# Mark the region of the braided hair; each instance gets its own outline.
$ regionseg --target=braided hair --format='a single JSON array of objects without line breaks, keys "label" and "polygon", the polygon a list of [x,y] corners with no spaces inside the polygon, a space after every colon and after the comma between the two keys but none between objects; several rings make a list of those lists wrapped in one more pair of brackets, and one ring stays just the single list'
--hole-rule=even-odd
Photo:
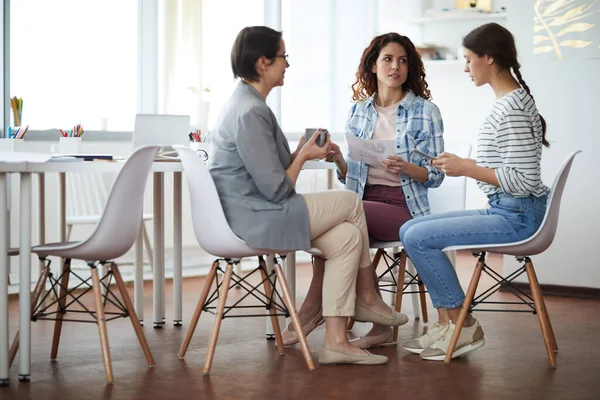
[{"label": "braided hair", "polygon": [[[502,69],[511,69],[520,85],[529,95],[533,99],[530,89],[524,80],[520,71],[521,66],[517,57],[517,52],[513,35],[504,27],[496,23],[489,23],[478,27],[465,36],[462,42],[462,46],[476,54],[479,57],[487,55],[493,58],[495,63]],[[542,144],[548,148],[550,144],[546,139],[546,122],[540,113],[540,119],[542,126]]]}]

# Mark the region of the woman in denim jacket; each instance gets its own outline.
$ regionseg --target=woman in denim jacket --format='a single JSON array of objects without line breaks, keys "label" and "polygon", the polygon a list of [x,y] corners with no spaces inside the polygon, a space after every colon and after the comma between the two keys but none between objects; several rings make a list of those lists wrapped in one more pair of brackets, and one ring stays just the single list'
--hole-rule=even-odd
[{"label": "woman in denim jacket", "polygon": [[[353,85],[353,104],[350,110],[346,131],[359,138],[371,140],[395,140],[396,154],[374,166],[345,158],[335,144],[331,145],[335,152],[333,158],[338,167],[338,179],[346,184],[346,188],[356,193],[362,200],[370,238],[379,241],[399,241],[399,227],[407,221],[430,213],[427,194],[428,188],[439,187],[445,175],[429,164],[426,158],[416,153],[415,149],[435,157],[444,150],[442,117],[437,106],[429,100],[431,96],[425,77],[423,62],[410,39],[397,33],[387,33],[374,38],[363,52],[356,75],[356,81]],[[392,328],[376,323],[367,335],[351,343],[360,348],[371,348],[392,341]],[[321,290],[318,279],[313,279],[305,305],[316,304]],[[322,263],[315,259],[314,277],[322,274]],[[373,269],[374,280],[377,288],[377,277]]]},{"label": "woman in denim jacket", "polygon": [[[490,23],[476,28],[463,39],[464,56],[466,61],[465,69],[476,86],[490,84],[496,96],[492,109],[479,131],[476,160],[464,159],[448,153],[442,153],[431,164],[449,176],[466,176],[477,180],[478,187],[488,196],[490,208],[479,210],[468,210],[437,214],[410,221],[401,227],[400,236],[407,252],[428,289],[433,304],[438,310],[439,320],[424,336],[403,343],[403,347],[427,360],[444,360],[451,339],[464,297],[456,272],[442,249],[451,245],[508,243],[526,239],[538,230],[545,213],[548,189],[541,181],[540,164],[543,146],[548,146],[545,136],[546,126],[544,119],[539,115],[533,98],[521,75],[514,38],[510,32],[498,24]],[[485,342],[483,332],[477,320],[468,314],[461,331],[453,358],[483,346]]]}]

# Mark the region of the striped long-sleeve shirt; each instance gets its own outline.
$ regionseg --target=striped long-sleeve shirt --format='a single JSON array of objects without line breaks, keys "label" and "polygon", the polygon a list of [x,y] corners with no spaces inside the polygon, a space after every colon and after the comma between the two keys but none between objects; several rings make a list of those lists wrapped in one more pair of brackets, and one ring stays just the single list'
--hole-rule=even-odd
[{"label": "striped long-sleeve shirt", "polygon": [[479,188],[486,194],[505,193],[518,197],[525,197],[532,195],[538,197],[548,194],[549,190],[543,183],[541,179],[540,163],[542,154],[542,124],[534,101],[531,97],[522,87],[496,100],[489,115],[479,131],[477,151],[477,165],[494,169],[501,187],[478,181]]}]

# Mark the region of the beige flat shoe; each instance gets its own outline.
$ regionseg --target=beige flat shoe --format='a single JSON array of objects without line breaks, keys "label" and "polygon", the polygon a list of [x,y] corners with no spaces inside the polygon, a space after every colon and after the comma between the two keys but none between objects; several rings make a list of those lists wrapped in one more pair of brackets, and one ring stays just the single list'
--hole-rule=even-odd
[{"label": "beige flat shoe", "polygon": [[383,325],[390,326],[399,326],[404,324],[408,322],[408,316],[399,312],[391,310],[392,315],[389,317],[381,315],[369,309],[356,305],[355,308],[355,313],[354,320],[360,322],[371,322]]},{"label": "beige flat shoe", "polygon": [[363,354],[356,354],[344,353],[331,350],[321,347],[319,354],[319,363],[322,365],[347,364],[362,365],[377,365],[386,364],[388,361],[388,357],[380,355],[373,354],[365,350]]},{"label": "beige flat shoe", "polygon": [[396,346],[398,343],[392,341],[393,337],[393,331],[392,329],[380,335],[367,336],[363,336],[357,339],[350,340],[350,344],[358,348],[362,349],[366,349],[380,347]]},{"label": "beige flat shoe", "polygon": [[[322,310],[320,310],[308,323],[301,328],[306,336],[319,326],[323,324],[325,320],[322,315]],[[292,345],[299,342],[298,338],[295,331],[293,329],[293,325],[290,323],[282,333],[282,337],[284,346]]]}]

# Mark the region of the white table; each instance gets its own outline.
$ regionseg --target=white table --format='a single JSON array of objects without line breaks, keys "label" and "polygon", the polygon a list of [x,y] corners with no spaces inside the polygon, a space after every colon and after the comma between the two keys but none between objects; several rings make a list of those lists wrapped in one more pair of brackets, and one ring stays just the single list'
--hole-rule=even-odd
[{"label": "white table", "polygon": [[[66,240],[66,225],[65,221],[66,201],[66,183],[65,174],[69,172],[119,172],[125,162],[93,162],[53,160],[45,163],[8,163],[0,162],[0,210],[6,210],[7,173],[19,173],[21,182],[20,189],[20,241],[19,336],[20,347],[19,356],[19,380],[28,382],[30,374],[31,333],[30,329],[31,257],[31,218],[32,196],[31,174],[55,172],[59,174],[59,223],[60,227],[59,236],[60,242]],[[174,320],[177,325],[181,322],[182,277],[181,190],[181,178],[182,164],[178,162],[154,162],[151,169],[154,174],[153,204],[154,210],[154,258],[153,313],[155,327],[161,326],[164,321],[165,312],[164,301],[164,196],[164,172],[174,172],[174,178]],[[0,383],[8,383],[8,271],[1,270],[0,275]],[[141,238],[138,237],[135,267],[135,308],[141,320],[143,313],[143,294],[141,244]],[[0,268],[7,268],[7,246],[10,237],[3,237],[7,234],[3,228],[0,232],[0,251],[2,264]],[[6,226],[7,212],[0,212],[0,226]]]}]

